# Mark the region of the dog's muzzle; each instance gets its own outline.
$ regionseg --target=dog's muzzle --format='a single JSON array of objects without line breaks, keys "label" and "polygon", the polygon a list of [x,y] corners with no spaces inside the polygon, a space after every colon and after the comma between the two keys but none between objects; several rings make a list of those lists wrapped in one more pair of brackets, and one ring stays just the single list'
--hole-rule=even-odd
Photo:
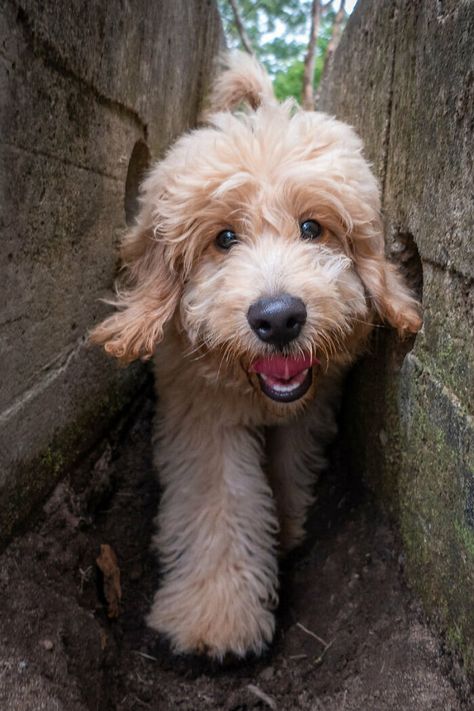
[{"label": "dog's muzzle", "polygon": [[261,390],[267,396],[273,400],[284,403],[294,402],[302,397],[311,386],[313,377],[313,366],[319,363],[317,359],[306,357],[290,357],[279,356],[275,357],[264,358],[253,361],[249,371],[257,374]]}]

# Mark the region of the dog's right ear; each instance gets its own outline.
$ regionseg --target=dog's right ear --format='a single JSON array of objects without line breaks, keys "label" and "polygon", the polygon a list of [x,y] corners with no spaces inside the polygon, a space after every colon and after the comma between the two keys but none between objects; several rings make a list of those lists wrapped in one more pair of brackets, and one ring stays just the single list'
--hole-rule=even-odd
[{"label": "dog's right ear", "polygon": [[104,346],[106,352],[124,362],[130,362],[139,358],[147,359],[153,355],[157,343],[162,339],[164,326],[174,314],[181,294],[181,280],[167,261],[164,243],[154,232],[150,222],[139,218],[138,225],[128,233],[123,241],[121,253],[122,261],[125,272],[125,286],[116,286],[116,298],[110,302],[119,310],[93,329],[90,336],[91,341]]}]

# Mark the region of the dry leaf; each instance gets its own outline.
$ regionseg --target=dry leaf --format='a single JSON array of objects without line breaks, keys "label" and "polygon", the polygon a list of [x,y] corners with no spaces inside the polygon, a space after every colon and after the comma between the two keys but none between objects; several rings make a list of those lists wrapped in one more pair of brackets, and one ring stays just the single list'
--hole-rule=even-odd
[{"label": "dry leaf", "polygon": [[100,629],[100,642],[101,650],[103,651],[107,648],[108,638],[107,634],[104,629]]},{"label": "dry leaf", "polygon": [[122,594],[120,580],[120,571],[118,565],[117,558],[111,546],[107,544],[101,544],[100,548],[101,550],[96,562],[103,575],[104,592],[108,607],[107,613],[109,618],[117,618],[120,613],[120,603]]}]

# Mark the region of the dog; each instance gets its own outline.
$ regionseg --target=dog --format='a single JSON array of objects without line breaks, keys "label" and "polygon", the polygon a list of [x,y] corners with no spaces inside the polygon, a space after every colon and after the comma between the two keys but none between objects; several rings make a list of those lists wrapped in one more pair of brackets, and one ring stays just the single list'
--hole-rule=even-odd
[{"label": "dog", "polygon": [[121,255],[125,274],[113,302],[118,310],[92,331],[92,340],[123,362],[155,356],[159,408],[155,449],[156,464],[163,491],[154,540],[164,574],[147,621],[154,630],[166,635],[177,653],[205,653],[215,659],[263,652],[273,638],[278,597],[278,555],[300,544],[317,474],[324,466],[324,447],[336,432],[335,411],[342,376],[364,349],[373,326],[382,320],[403,335],[416,333],[421,325],[420,305],[385,256],[379,185],[362,153],[362,142],[351,127],[323,113],[303,111],[294,101],[277,102],[268,76],[254,58],[236,53],[215,80],[201,124],[178,140],[144,180],[137,223],[124,238]]}]

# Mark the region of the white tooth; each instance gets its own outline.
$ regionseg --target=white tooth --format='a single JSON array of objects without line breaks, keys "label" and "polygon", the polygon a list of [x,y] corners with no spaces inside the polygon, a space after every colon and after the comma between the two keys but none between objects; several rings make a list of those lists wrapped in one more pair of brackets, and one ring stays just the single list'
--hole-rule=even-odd
[{"label": "white tooth", "polygon": [[296,383],[286,384],[288,385],[280,384],[274,384],[270,382],[270,378],[262,373],[260,375],[264,382],[269,385],[271,389],[277,392],[284,393],[289,393],[293,391],[299,387],[305,379],[309,369],[306,369],[299,374],[298,375],[298,380]]},{"label": "white tooth", "polygon": [[298,383],[295,385],[284,386],[282,385],[274,385],[273,384],[272,389],[277,392],[286,393],[290,392],[298,388],[300,384]]}]

